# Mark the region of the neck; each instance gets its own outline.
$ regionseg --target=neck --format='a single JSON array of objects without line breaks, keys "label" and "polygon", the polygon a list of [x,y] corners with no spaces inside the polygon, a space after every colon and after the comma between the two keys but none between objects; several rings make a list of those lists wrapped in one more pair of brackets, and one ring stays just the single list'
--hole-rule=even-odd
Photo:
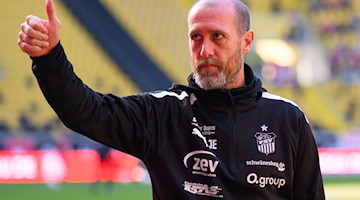
[{"label": "neck", "polygon": [[241,87],[245,85],[245,79],[244,66],[243,64],[241,68],[239,68],[238,72],[233,75],[233,76],[228,79],[229,80],[231,80],[228,84],[224,86],[224,89],[231,89]]}]

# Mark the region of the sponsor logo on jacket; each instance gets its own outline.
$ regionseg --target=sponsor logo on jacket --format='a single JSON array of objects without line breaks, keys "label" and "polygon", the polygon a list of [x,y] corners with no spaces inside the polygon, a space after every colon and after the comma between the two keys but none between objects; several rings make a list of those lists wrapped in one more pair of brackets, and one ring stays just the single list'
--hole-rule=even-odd
[{"label": "sponsor logo on jacket", "polygon": [[192,170],[192,174],[200,175],[210,177],[216,177],[216,173],[215,172],[220,162],[217,158],[215,154],[211,152],[203,150],[197,150],[189,153],[184,157],[183,162],[186,168],[190,168]]},{"label": "sponsor logo on jacket", "polygon": [[193,194],[197,195],[213,197],[218,198],[223,198],[223,195],[218,193],[223,189],[218,186],[210,186],[206,184],[198,183],[196,183],[185,181],[183,185],[184,186],[184,190]]},{"label": "sponsor logo on jacket", "polygon": [[253,160],[249,160],[251,161],[246,161],[246,165],[249,166],[264,166],[275,167],[281,172],[285,171],[285,164],[283,162],[267,161],[259,160],[257,161]]},{"label": "sponsor logo on jacket", "polygon": [[254,135],[257,141],[257,147],[258,151],[264,154],[268,155],[275,152],[275,142],[276,134],[272,132],[265,132],[263,131],[267,131],[268,126],[267,126],[264,124],[261,126],[262,132],[258,132]]},{"label": "sponsor logo on jacket", "polygon": [[213,125],[209,126],[205,125],[201,126],[199,125],[196,118],[194,116],[191,123],[192,127],[192,135],[194,135],[201,139],[206,147],[210,149],[216,150],[217,148],[217,139],[207,139],[206,136],[214,135],[216,131],[216,126]]},{"label": "sponsor logo on jacket", "polygon": [[278,188],[279,189],[284,186],[285,186],[286,182],[286,179],[277,177],[271,177],[259,176],[255,173],[249,173],[247,177],[247,182],[250,184],[255,184],[259,186],[260,188],[264,188],[267,186],[274,186]]}]

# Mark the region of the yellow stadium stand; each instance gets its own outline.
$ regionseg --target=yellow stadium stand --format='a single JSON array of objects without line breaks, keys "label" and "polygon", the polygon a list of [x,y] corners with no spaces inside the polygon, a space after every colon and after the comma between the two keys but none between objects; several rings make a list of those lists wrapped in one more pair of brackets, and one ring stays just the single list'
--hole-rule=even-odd
[{"label": "yellow stadium stand", "polygon": [[186,79],[190,72],[190,66],[188,49],[187,30],[187,10],[176,1],[162,0],[151,1],[147,0],[117,1],[118,0],[101,0],[117,21],[123,26],[145,51],[172,80],[179,83],[186,83]]},{"label": "yellow stadium stand", "polygon": [[[3,97],[2,104],[0,104],[0,122],[3,121],[9,125],[11,130],[20,130],[19,118],[23,114],[27,116],[31,122],[40,127],[52,122],[56,117],[42,95],[31,70],[31,61],[28,56],[22,53],[18,48],[16,43],[20,25],[25,19],[27,13],[46,18],[44,5],[46,1],[32,1],[21,0],[11,2],[1,3],[0,10],[0,19],[2,26],[7,27],[0,30],[1,35],[0,40],[0,71],[4,74],[0,79],[0,91]],[[61,3],[60,1],[55,1],[57,14],[62,23],[62,34],[61,41],[66,51],[68,57],[74,66],[74,70],[82,79],[85,83],[94,89],[104,93],[114,93],[117,95],[122,96],[140,92],[137,87],[126,75],[121,72],[108,56],[104,53],[100,47],[81,26]]]}]

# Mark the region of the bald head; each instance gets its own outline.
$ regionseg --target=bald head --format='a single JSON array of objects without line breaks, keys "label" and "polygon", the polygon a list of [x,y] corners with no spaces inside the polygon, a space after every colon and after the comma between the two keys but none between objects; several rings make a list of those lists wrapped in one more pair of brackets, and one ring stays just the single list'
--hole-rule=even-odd
[{"label": "bald head", "polygon": [[204,9],[227,7],[232,6],[235,17],[235,22],[237,25],[240,33],[242,34],[249,30],[250,28],[250,14],[248,8],[242,1],[238,0],[198,0],[193,6],[189,12],[188,17],[189,18],[197,12]]}]

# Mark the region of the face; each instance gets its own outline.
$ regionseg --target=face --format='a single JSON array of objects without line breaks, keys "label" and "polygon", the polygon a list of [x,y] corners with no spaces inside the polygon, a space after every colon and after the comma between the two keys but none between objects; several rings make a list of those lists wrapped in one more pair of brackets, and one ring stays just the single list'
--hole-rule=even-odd
[{"label": "face", "polygon": [[207,90],[212,89],[229,89],[238,87],[244,84],[243,65],[244,54],[248,52],[243,48],[247,45],[248,41],[243,39],[246,34],[240,35],[232,6],[221,6],[217,7],[208,7],[204,9],[196,8],[189,14],[189,41],[192,70],[196,83],[202,88]]}]

